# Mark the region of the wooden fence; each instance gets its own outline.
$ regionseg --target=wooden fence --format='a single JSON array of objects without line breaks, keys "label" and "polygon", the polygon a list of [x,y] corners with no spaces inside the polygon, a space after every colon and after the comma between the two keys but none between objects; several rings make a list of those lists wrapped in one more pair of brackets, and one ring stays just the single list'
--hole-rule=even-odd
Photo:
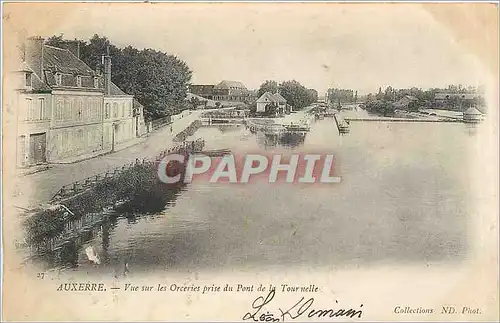
[{"label": "wooden fence", "polygon": [[56,203],[62,200],[85,191],[93,187],[96,183],[116,177],[125,171],[139,164],[151,164],[159,161],[168,154],[173,153],[200,151],[204,148],[205,141],[200,138],[194,141],[186,141],[171,148],[163,151],[153,159],[136,159],[135,161],[113,169],[72,183],[64,186],[50,199],[49,203]]},{"label": "wooden fence", "polygon": [[153,120],[151,121],[152,129],[153,130],[155,130],[162,127],[172,123],[172,118],[171,116],[167,116],[162,118]]}]

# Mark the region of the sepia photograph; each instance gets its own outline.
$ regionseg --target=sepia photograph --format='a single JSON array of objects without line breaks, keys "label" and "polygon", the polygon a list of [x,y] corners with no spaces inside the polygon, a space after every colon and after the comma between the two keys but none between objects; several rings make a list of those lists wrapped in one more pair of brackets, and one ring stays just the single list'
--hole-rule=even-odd
[{"label": "sepia photograph", "polygon": [[414,321],[495,321],[499,319],[498,241],[499,200],[498,127],[498,3],[302,2],[2,2],[2,319],[8,321],[247,321],[251,322]]}]

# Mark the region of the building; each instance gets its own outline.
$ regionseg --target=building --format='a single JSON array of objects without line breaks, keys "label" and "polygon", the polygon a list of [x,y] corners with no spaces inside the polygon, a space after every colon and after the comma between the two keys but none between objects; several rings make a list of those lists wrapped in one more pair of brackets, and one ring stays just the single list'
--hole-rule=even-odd
[{"label": "building", "polygon": [[285,113],[289,113],[291,111],[287,111],[288,109],[287,110],[288,105],[287,104],[287,100],[279,93],[275,93],[274,96],[276,99],[278,106],[278,113],[281,114]]},{"label": "building", "polygon": [[[126,95],[111,82],[111,63],[110,58],[106,60],[104,76],[94,71],[79,58],[79,44],[76,40],[68,42],[64,49],[46,45],[40,36],[28,39],[21,54],[23,62],[18,71],[22,83],[19,90],[17,166],[24,167],[48,162],[53,163],[74,161],[95,156],[110,151],[114,146],[113,137],[122,142],[135,138],[133,124],[134,117],[132,112],[133,96]],[[109,124],[119,124],[113,133],[109,131]],[[114,115],[113,106],[117,106],[116,119]],[[105,102],[110,109],[104,109]]]},{"label": "building", "polygon": [[410,95],[406,95],[394,103],[394,105],[395,109],[406,110],[408,110],[410,107],[411,109],[413,104],[419,100],[415,97]]},{"label": "building", "polygon": [[474,107],[470,107],[465,111],[463,113],[463,121],[467,123],[476,123],[482,121],[483,117],[483,115],[479,110]]},{"label": "building", "polygon": [[23,61],[16,74],[18,74],[18,88],[19,94],[18,98],[17,121],[18,126],[17,131],[18,135],[17,142],[17,165],[21,167],[43,163],[47,162],[47,137],[49,133],[51,118],[52,104],[50,88],[44,84],[35,72]]},{"label": "building", "polygon": [[265,92],[262,96],[257,99],[256,104],[257,105],[256,110],[257,113],[263,113],[268,112],[271,107],[273,107],[276,115],[280,114],[289,113],[291,112],[290,106],[287,103],[286,99],[282,97],[279,93],[273,94],[269,92]]},{"label": "building", "polygon": [[148,132],[144,116],[144,108],[142,104],[136,99],[134,97],[133,104],[133,115],[135,122],[136,137],[138,137],[142,136]]},{"label": "building", "polygon": [[190,85],[189,88],[189,92],[196,95],[210,100],[213,99],[215,85]]},{"label": "building", "polygon": [[212,99],[216,101],[242,102],[248,101],[250,94],[248,90],[243,83],[236,81],[227,81],[225,80],[214,86],[213,91],[213,95]]},{"label": "building", "polygon": [[437,92],[435,95],[435,100],[440,101],[444,101],[455,98],[465,100],[473,100],[478,98],[482,96],[481,95],[477,93],[461,93],[441,92]]}]

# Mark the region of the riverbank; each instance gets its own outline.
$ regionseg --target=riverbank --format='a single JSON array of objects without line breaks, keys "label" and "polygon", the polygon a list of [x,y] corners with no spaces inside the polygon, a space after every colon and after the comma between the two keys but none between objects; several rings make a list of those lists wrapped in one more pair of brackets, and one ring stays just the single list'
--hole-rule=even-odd
[{"label": "riverbank", "polygon": [[[112,215],[114,211],[125,210],[129,212],[160,212],[165,206],[171,195],[181,189],[184,183],[166,184],[161,182],[157,175],[158,165],[161,158],[172,151],[178,154],[188,154],[193,151],[203,151],[204,140],[197,140],[187,145],[183,144],[171,149],[166,150],[151,160],[143,160],[105,174],[74,184],[63,192],[59,191],[57,197],[48,206],[26,213],[24,224],[26,231],[25,243],[34,254],[42,254],[54,252],[79,237],[85,232],[91,231]],[[172,167],[169,171],[183,176],[186,167]]]},{"label": "riverbank", "polygon": [[378,122],[382,121],[389,122],[434,122],[432,123],[441,122],[455,122],[453,123],[459,122],[463,122],[462,120],[452,119],[439,119],[417,118],[401,118],[393,117],[395,118],[387,117],[376,117],[362,118],[350,117],[346,117],[345,120],[352,121],[371,121]]},{"label": "riverbank", "polygon": [[49,201],[57,192],[61,187],[116,168],[133,162],[137,159],[149,159],[158,155],[166,149],[175,145],[174,138],[198,119],[203,111],[192,111],[192,113],[180,119],[176,120],[169,126],[161,128],[153,132],[143,141],[138,144],[116,152],[71,164],[55,164],[49,169],[29,175],[17,177],[15,185],[15,195],[12,200],[12,204],[17,207],[24,208],[31,208],[45,202]]}]

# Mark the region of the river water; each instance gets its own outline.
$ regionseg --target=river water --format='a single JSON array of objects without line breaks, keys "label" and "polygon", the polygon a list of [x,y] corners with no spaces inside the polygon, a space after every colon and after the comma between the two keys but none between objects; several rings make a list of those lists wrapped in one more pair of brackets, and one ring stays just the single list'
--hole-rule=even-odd
[{"label": "river water", "polygon": [[[340,136],[332,118],[326,118],[315,122],[304,140],[280,141],[261,134],[253,134],[242,126],[214,126],[201,128],[193,137],[204,137],[207,149],[230,149],[236,154],[261,151],[334,153],[338,162],[337,168],[342,179],[341,183],[308,185],[286,184],[276,185],[260,182],[249,184],[212,184],[204,182],[194,182],[175,193],[162,212],[151,214],[119,214],[89,234],[82,244],[76,244],[64,252],[58,261],[49,260],[49,266],[64,265],[79,270],[120,273],[128,264],[128,271],[167,270],[173,271],[194,270],[231,270],[286,266],[327,266],[331,267],[366,266],[388,263],[428,263],[462,261],[467,255],[468,216],[472,213],[472,197],[468,194],[469,170],[467,160],[474,148],[474,130],[462,123],[420,123],[352,122],[350,134]],[[84,250],[91,244],[100,256],[102,263],[96,267],[89,262]]]}]

